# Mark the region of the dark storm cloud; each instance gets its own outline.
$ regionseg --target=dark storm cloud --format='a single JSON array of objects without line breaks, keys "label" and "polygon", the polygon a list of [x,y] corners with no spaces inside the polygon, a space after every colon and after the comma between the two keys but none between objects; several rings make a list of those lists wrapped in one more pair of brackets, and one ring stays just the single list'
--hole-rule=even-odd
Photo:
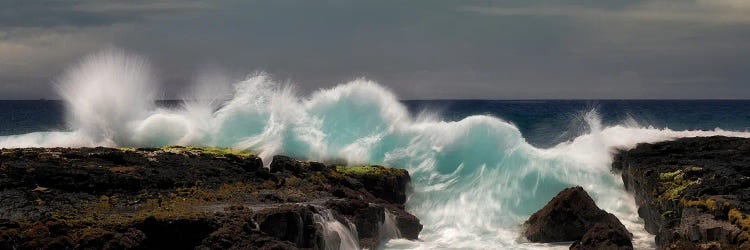
[{"label": "dark storm cloud", "polygon": [[47,96],[49,82],[79,57],[103,47],[113,45],[148,56],[156,67],[165,88],[165,96],[174,96],[207,65],[219,65],[238,76],[263,69],[280,81],[293,81],[305,93],[361,77],[373,79],[394,90],[401,98],[488,98],[511,99],[538,98],[750,98],[750,15],[750,5],[740,0],[657,1],[576,1],[569,4],[558,1],[447,1],[435,0],[393,1],[338,0],[322,1],[276,0],[270,1],[59,1],[36,3],[18,1],[0,2],[0,60],[0,98]]},{"label": "dark storm cloud", "polygon": [[108,15],[98,13],[84,12],[73,9],[74,5],[72,1],[35,1],[13,0],[0,1],[0,26],[5,27],[41,27],[72,25],[72,26],[93,25],[101,25],[110,24],[128,19],[124,16]]},{"label": "dark storm cloud", "polygon": [[170,13],[179,15],[188,10],[197,8],[195,2],[148,1],[144,0],[128,1],[70,0],[46,0],[38,1],[16,0],[0,0],[0,27],[8,28],[29,27],[83,26],[92,26],[109,25],[117,23],[141,21],[147,17],[157,15]]}]

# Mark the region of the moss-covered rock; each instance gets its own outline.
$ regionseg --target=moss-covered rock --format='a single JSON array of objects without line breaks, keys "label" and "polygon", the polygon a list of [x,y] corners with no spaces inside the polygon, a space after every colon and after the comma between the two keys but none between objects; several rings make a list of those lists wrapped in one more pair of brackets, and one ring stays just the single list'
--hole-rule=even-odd
[{"label": "moss-covered rock", "polygon": [[[311,221],[312,215],[324,210],[338,211],[339,207],[352,203],[361,204],[346,214],[337,214],[339,219],[352,221],[363,229],[378,231],[385,213],[386,209],[396,215],[400,227],[409,232],[408,236],[415,240],[421,227],[417,219],[403,210],[403,202],[394,202],[382,193],[404,194],[408,180],[407,171],[377,167],[377,172],[350,173],[322,163],[299,161],[286,157],[275,157],[270,170],[264,167],[261,159],[251,153],[216,148],[171,146],[156,149],[114,148],[66,148],[0,149],[0,249],[88,248],[149,249],[213,249],[218,248],[263,249],[325,248],[319,224]],[[286,224],[286,229],[304,232],[304,238],[291,238],[275,226],[288,222],[291,217],[305,218]],[[362,246],[372,248],[378,241],[366,234],[359,239]],[[383,187],[363,187],[362,183],[372,183]],[[362,217],[356,214],[373,214],[378,215]]]},{"label": "moss-covered rock", "polygon": [[232,148],[210,147],[186,146],[165,146],[160,148],[161,150],[178,153],[187,153],[202,154],[225,155],[233,155],[243,157],[252,157],[256,155],[249,150],[240,150]]},{"label": "moss-covered rock", "polygon": [[336,167],[337,171],[340,172],[346,176],[357,179],[362,183],[364,188],[376,196],[389,202],[396,203],[405,203],[406,199],[406,187],[410,180],[410,177],[407,171],[402,169],[388,168],[376,165],[368,165],[366,166],[347,166],[349,167],[339,166]]},{"label": "moss-covered rock", "polygon": [[750,167],[750,139],[721,137],[686,138],[653,144],[639,144],[636,148],[618,153],[613,164],[614,169],[621,172],[626,188],[635,194],[636,202],[639,207],[639,214],[646,221],[646,230],[656,235],[657,247],[665,249],[705,249],[701,247],[717,246],[727,249],[737,249],[750,246],[750,224],[746,212],[750,210]]},{"label": "moss-covered rock", "polygon": [[363,166],[336,166],[336,170],[344,174],[348,175],[359,176],[366,175],[399,176],[409,175],[405,170],[392,168],[387,168],[382,166],[374,165],[365,165]]}]

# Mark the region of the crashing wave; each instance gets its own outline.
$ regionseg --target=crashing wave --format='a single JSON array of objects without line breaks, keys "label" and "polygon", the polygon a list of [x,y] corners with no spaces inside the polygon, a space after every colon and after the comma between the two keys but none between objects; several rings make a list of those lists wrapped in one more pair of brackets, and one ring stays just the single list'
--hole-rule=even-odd
[{"label": "crashing wave", "polygon": [[636,248],[653,246],[653,236],[646,233],[637,214],[633,198],[625,192],[621,179],[609,171],[614,149],[632,147],[641,142],[655,142],[682,137],[720,135],[750,137],[749,133],[726,131],[677,131],[638,126],[632,123],[603,127],[595,111],[584,115],[591,131],[574,139],[549,148],[537,148],[527,143],[520,131],[512,124],[492,116],[473,116],[450,122],[428,117],[414,118],[391,91],[372,81],[359,79],[302,97],[295,95],[292,87],[279,84],[265,74],[256,74],[234,84],[234,92],[228,100],[213,92],[210,81],[201,81],[192,89],[194,98],[185,100],[180,108],[161,108],[154,105],[156,82],[145,59],[115,50],[107,50],[91,56],[65,74],[58,83],[59,91],[67,106],[69,131],[45,132],[0,137],[0,147],[107,146],[140,146],[193,145],[227,147],[253,150],[268,163],[273,155],[282,154],[317,160],[344,160],[351,164],[376,163],[408,169],[412,176],[413,191],[406,205],[425,225],[420,242],[392,240],[385,246],[389,248],[536,248],[557,246],[528,243],[518,238],[521,222],[564,187],[581,184],[590,193],[600,207],[615,214],[634,235]]}]

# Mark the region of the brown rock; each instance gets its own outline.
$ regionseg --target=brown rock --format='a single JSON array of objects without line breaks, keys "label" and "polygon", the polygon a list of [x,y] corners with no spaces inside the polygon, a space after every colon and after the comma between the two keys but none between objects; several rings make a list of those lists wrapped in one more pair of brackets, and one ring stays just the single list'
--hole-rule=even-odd
[{"label": "brown rock", "polygon": [[523,234],[527,239],[533,242],[556,242],[575,241],[581,239],[586,232],[590,228],[604,216],[606,212],[598,208],[590,196],[581,187],[566,188],[562,191],[540,210],[533,214],[524,224],[526,228]]},{"label": "brown rock", "polygon": [[581,240],[575,242],[570,248],[574,250],[596,250],[600,249],[621,250],[632,250],[632,236],[614,215],[608,213],[584,234]]},{"label": "brown rock", "polygon": [[562,191],[540,210],[533,214],[525,223],[526,229],[523,235],[532,242],[557,242],[576,241],[570,248],[579,250],[596,249],[609,249],[624,250],[633,249],[632,242],[632,236],[615,216],[597,207],[594,201],[581,187],[566,188]]}]

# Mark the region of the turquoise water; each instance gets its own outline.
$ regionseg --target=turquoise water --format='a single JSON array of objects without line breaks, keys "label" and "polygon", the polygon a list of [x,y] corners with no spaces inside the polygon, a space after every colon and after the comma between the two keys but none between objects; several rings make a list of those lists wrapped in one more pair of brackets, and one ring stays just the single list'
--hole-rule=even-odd
[{"label": "turquoise water", "polygon": [[[586,125],[582,115],[591,110],[597,110],[604,125],[611,126],[633,121],[644,126],[677,130],[713,130],[717,128],[734,131],[750,131],[750,100],[401,100],[413,118],[426,112],[439,116],[442,121],[457,121],[472,115],[483,115],[494,116],[513,124],[520,130],[528,142],[538,147],[549,147],[574,138],[586,132]],[[65,123],[64,101],[50,100],[0,100],[0,136],[14,135],[34,132],[58,130],[70,130]],[[156,106],[168,108],[180,108],[184,101],[176,100],[160,101],[156,101]],[[230,131],[242,129],[226,128]]]},{"label": "turquoise water", "polygon": [[285,154],[305,159],[346,161],[350,164],[376,163],[408,169],[414,180],[406,207],[426,225],[418,241],[393,240],[385,247],[396,249],[433,249],[437,248],[498,249],[568,248],[564,246],[527,243],[519,237],[520,227],[524,220],[564,187],[582,185],[602,208],[613,213],[634,233],[636,247],[647,248],[653,247],[653,237],[644,231],[632,197],[623,188],[621,179],[609,171],[613,152],[619,148],[629,148],[641,142],[653,142],[691,136],[722,135],[750,137],[746,131],[750,123],[746,101],[400,101],[396,95],[377,83],[362,79],[318,91],[308,96],[296,95],[291,86],[280,85],[267,75],[257,74],[233,83],[229,96],[218,95],[204,85],[194,87],[185,102],[155,103],[156,81],[144,59],[115,51],[92,55],[63,76],[59,88],[63,102],[0,102],[5,117],[10,113],[15,123],[0,123],[4,136],[0,136],[0,147],[59,146],[158,146],[170,144],[217,146],[253,150],[268,163],[275,154]]}]

